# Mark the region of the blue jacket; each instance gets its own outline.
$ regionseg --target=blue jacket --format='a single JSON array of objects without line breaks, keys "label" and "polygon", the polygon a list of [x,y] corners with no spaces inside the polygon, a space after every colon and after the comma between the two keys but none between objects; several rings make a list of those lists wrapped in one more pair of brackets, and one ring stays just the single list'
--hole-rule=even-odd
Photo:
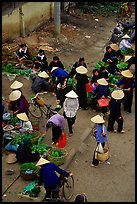
[{"label": "blue jacket", "polygon": [[65,76],[67,79],[69,76],[69,75],[66,71],[61,68],[57,68],[59,69],[55,69],[52,73],[52,79],[54,83],[57,76],[57,83],[59,83],[62,76]]},{"label": "blue jacket", "polygon": [[[106,136],[103,136],[102,133],[103,133],[102,124],[97,124],[96,129],[96,142],[101,142],[102,143],[106,142],[107,138],[107,133]],[[106,134],[106,127],[104,124],[104,131]]]},{"label": "blue jacket", "polygon": [[44,182],[44,185],[45,189],[47,188],[51,189],[56,187],[62,183],[60,183],[60,179],[59,177],[56,173],[56,172],[66,177],[70,176],[69,175],[69,173],[64,170],[63,170],[53,163],[48,163],[46,164],[41,166],[40,172],[39,183],[40,184]]},{"label": "blue jacket", "polygon": [[106,98],[110,93],[109,87],[107,84],[106,86],[102,85],[99,84],[96,88],[96,89],[94,93],[96,94],[96,98],[99,99],[104,95]]}]

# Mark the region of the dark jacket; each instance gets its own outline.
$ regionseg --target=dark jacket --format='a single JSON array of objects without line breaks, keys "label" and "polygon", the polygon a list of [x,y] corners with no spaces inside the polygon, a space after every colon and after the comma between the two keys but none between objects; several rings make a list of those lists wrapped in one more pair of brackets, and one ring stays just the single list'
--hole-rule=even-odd
[{"label": "dark jacket", "polygon": [[49,73],[53,67],[58,67],[62,69],[64,69],[64,66],[61,61],[59,61],[56,63],[53,61],[51,61],[48,68]]},{"label": "dark jacket", "polygon": [[28,50],[28,49],[27,47],[25,51],[21,48],[17,51],[17,56],[18,54],[19,58],[25,57],[25,59],[30,59],[30,54]]},{"label": "dark jacket", "polygon": [[121,100],[116,100],[112,98],[111,99],[109,103],[110,115],[116,118],[122,117],[121,116]]},{"label": "dark jacket", "polygon": [[96,94],[96,98],[99,99],[104,95],[106,98],[110,93],[109,87],[107,84],[106,86],[102,85],[99,84],[96,88],[97,89],[93,92]]},{"label": "dark jacket", "polygon": [[48,79],[43,78],[38,76],[34,76],[36,77],[32,78],[33,83],[31,87],[32,89],[35,93],[41,92],[43,90],[47,90],[48,88]]},{"label": "dark jacket", "polygon": [[40,56],[37,56],[36,58],[40,63],[41,71],[48,71],[48,64],[46,56],[42,56],[44,55]]}]

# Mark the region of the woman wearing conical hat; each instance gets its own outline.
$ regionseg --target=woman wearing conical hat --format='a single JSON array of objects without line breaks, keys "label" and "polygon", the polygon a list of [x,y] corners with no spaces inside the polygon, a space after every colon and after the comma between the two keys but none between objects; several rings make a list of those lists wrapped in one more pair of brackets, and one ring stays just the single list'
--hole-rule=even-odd
[{"label": "woman wearing conical hat", "polygon": [[129,44],[130,35],[129,37],[126,33],[122,38],[122,39],[119,45],[120,49],[125,50],[128,48],[131,48],[132,44],[130,42]]},{"label": "woman wearing conical hat", "polygon": [[108,122],[107,132],[108,131],[116,132],[116,130],[114,130],[114,126],[115,120],[118,124],[117,132],[122,133],[126,132],[123,129],[123,118],[121,112],[121,106],[122,100],[124,96],[124,92],[121,90],[114,90],[111,94],[111,98],[109,104],[109,108],[110,112]]},{"label": "woman wearing conical hat", "polygon": [[29,104],[27,100],[23,94],[22,95],[21,91],[17,90],[13,90],[10,94],[9,97],[9,101],[8,108],[13,111],[14,116],[15,115],[19,113],[23,113],[24,111],[28,116]]},{"label": "woman wearing conical hat", "polygon": [[69,131],[70,136],[72,136],[73,132],[73,130],[72,130],[74,123],[75,125],[76,117],[76,113],[79,107],[78,95],[72,90],[65,95],[66,97],[66,98],[63,104],[64,112],[65,117],[67,120]]},{"label": "woman wearing conical hat", "polygon": [[[95,135],[97,144],[97,146],[100,142],[101,144],[104,149],[105,144],[107,140],[107,136],[108,138],[107,134],[106,125],[104,124],[105,122],[104,118],[102,117],[104,116],[97,114],[99,115],[94,115],[96,116],[92,117],[91,120],[94,124],[95,122],[96,128],[96,137]],[[98,167],[99,162],[95,155],[96,153],[96,149],[94,152],[93,159],[91,165],[93,167]]]},{"label": "woman wearing conical hat", "polygon": [[123,90],[124,92],[124,96],[123,101],[124,109],[127,113],[131,113],[131,110],[133,98],[133,91],[135,87],[135,80],[133,76],[133,75],[129,69],[127,70],[125,70],[121,72],[121,73],[123,77],[120,81],[116,84],[118,87],[122,85]]},{"label": "woman wearing conical hat", "polygon": [[33,77],[32,80],[32,87],[31,85],[32,90],[36,93],[35,94],[42,91],[47,91],[48,90],[48,86],[50,81],[49,79],[49,75],[44,71],[43,72],[39,72],[39,74],[38,75]]},{"label": "woman wearing conical hat", "polygon": [[26,113],[24,112],[25,113],[20,113],[16,115],[18,119],[19,118],[21,121],[21,125],[19,130],[20,132],[33,131],[33,128],[31,123]]}]

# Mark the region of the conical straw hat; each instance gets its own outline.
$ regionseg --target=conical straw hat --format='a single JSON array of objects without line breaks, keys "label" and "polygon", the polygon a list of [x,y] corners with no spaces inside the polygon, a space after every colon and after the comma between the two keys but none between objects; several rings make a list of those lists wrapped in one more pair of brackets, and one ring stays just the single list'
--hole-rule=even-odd
[{"label": "conical straw hat", "polygon": [[126,34],[121,38],[130,39],[130,36]]},{"label": "conical straw hat", "polygon": [[36,166],[40,166],[47,163],[49,163],[51,162],[41,157],[37,163]]},{"label": "conical straw hat", "polygon": [[125,77],[130,78],[134,77],[133,76],[133,75],[129,69],[127,70],[125,70],[120,73]]},{"label": "conical straw hat", "polygon": [[125,55],[124,62],[127,62],[132,56],[131,55],[127,55],[126,57]]},{"label": "conical straw hat", "polygon": [[108,85],[108,83],[105,78],[101,78],[97,80],[97,84],[98,83],[101,85]]},{"label": "conical straw hat", "polygon": [[53,67],[51,71],[52,72],[60,67]]},{"label": "conical straw hat", "polygon": [[80,66],[76,68],[76,72],[82,74],[86,74],[87,72],[87,68],[84,67],[84,66]]},{"label": "conical straw hat", "polygon": [[91,120],[92,122],[97,123],[104,123],[105,122],[103,118],[103,116],[97,115],[91,118]]},{"label": "conical straw hat", "polygon": [[38,76],[44,78],[49,78],[49,75],[44,71],[40,73],[39,72]]},{"label": "conical straw hat", "polygon": [[69,98],[77,98],[79,96],[72,90],[65,95],[65,96]]},{"label": "conical straw hat", "polygon": [[124,92],[121,90],[115,90],[111,93],[111,97],[117,100],[122,99],[124,96]]},{"label": "conical straw hat", "polygon": [[23,85],[24,84],[20,82],[16,80],[16,81],[13,82],[10,87],[12,89],[18,89],[22,87]]},{"label": "conical straw hat", "polygon": [[17,117],[23,121],[29,121],[29,119],[26,113],[24,112],[25,113],[20,113],[16,115]]},{"label": "conical straw hat", "polygon": [[6,161],[8,164],[12,164],[16,162],[17,161],[16,154],[12,153],[10,153],[7,157]]},{"label": "conical straw hat", "polygon": [[14,90],[14,92],[13,90],[9,96],[9,100],[11,101],[15,101],[21,97],[21,92],[18,90]]},{"label": "conical straw hat", "polygon": [[110,44],[110,47],[114,50],[116,51],[119,50],[119,46],[117,44],[113,43],[114,44]]}]

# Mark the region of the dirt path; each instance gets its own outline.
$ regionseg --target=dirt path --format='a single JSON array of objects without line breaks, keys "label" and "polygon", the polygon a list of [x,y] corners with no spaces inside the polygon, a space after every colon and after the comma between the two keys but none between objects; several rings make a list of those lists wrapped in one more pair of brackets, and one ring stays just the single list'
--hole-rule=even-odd
[{"label": "dirt path", "polygon": [[[119,201],[134,201],[134,178],[135,174],[134,169],[134,135],[135,131],[134,127],[135,123],[134,118],[134,107],[131,115],[123,115],[125,119],[125,123],[124,124],[126,133],[122,135],[114,134],[109,134],[109,140],[112,154],[111,165],[101,164],[98,169],[93,169],[89,166],[94,149],[95,143],[94,139],[89,136],[86,141],[81,154],[76,156],[75,159],[68,168],[71,169],[74,174],[75,180],[75,188],[74,195],[85,192],[88,196],[90,202]],[[20,38],[15,40],[19,42],[23,40],[29,44],[29,45],[34,55],[38,49],[38,42],[48,42],[51,47],[59,49],[61,52],[50,52],[46,51],[48,62],[50,62],[55,54],[59,56],[65,67],[71,66],[81,57],[85,57],[89,72],[88,74],[91,75],[94,64],[103,58],[104,53],[103,53],[105,45],[110,36],[110,30],[112,30],[115,25],[114,17],[108,18],[107,19],[100,16],[93,16],[85,15],[81,16],[79,12],[79,23],[72,18],[63,21],[61,29],[61,39],[59,40],[54,39],[52,34],[53,28],[52,23],[31,34],[24,39]],[[29,182],[24,181],[20,178],[6,191],[9,185],[16,179],[19,174],[19,165],[18,163],[10,165],[5,162],[7,155],[3,154],[2,157],[2,192],[7,195],[2,197],[3,202],[32,202],[34,201],[26,198],[20,198],[18,195]],[[67,144],[66,148],[68,152],[73,148],[78,149],[81,143],[82,136],[86,129],[92,126],[90,120],[90,118],[96,114],[90,108],[88,111],[80,110],[78,111],[73,138],[67,137]],[[20,81],[25,85],[22,88],[23,93],[26,97],[29,100],[34,93],[31,89],[32,81],[20,76],[15,78]],[[6,75],[2,75],[2,94],[7,100],[11,91],[9,86],[13,82],[8,79]],[[45,98],[54,108],[56,104],[55,99],[52,93],[48,93]],[[8,168],[15,170],[15,174],[9,176],[5,175],[5,170]],[[43,117],[39,122],[41,132],[43,130],[46,119]],[[50,130],[45,139],[46,144],[51,144]],[[68,128],[66,123],[66,132],[68,135]],[[93,19],[99,18],[98,22]],[[8,105],[4,102],[6,109]],[[101,191],[103,187],[105,190]],[[67,20],[69,24],[66,24]],[[73,22],[77,22],[77,25]]]}]

